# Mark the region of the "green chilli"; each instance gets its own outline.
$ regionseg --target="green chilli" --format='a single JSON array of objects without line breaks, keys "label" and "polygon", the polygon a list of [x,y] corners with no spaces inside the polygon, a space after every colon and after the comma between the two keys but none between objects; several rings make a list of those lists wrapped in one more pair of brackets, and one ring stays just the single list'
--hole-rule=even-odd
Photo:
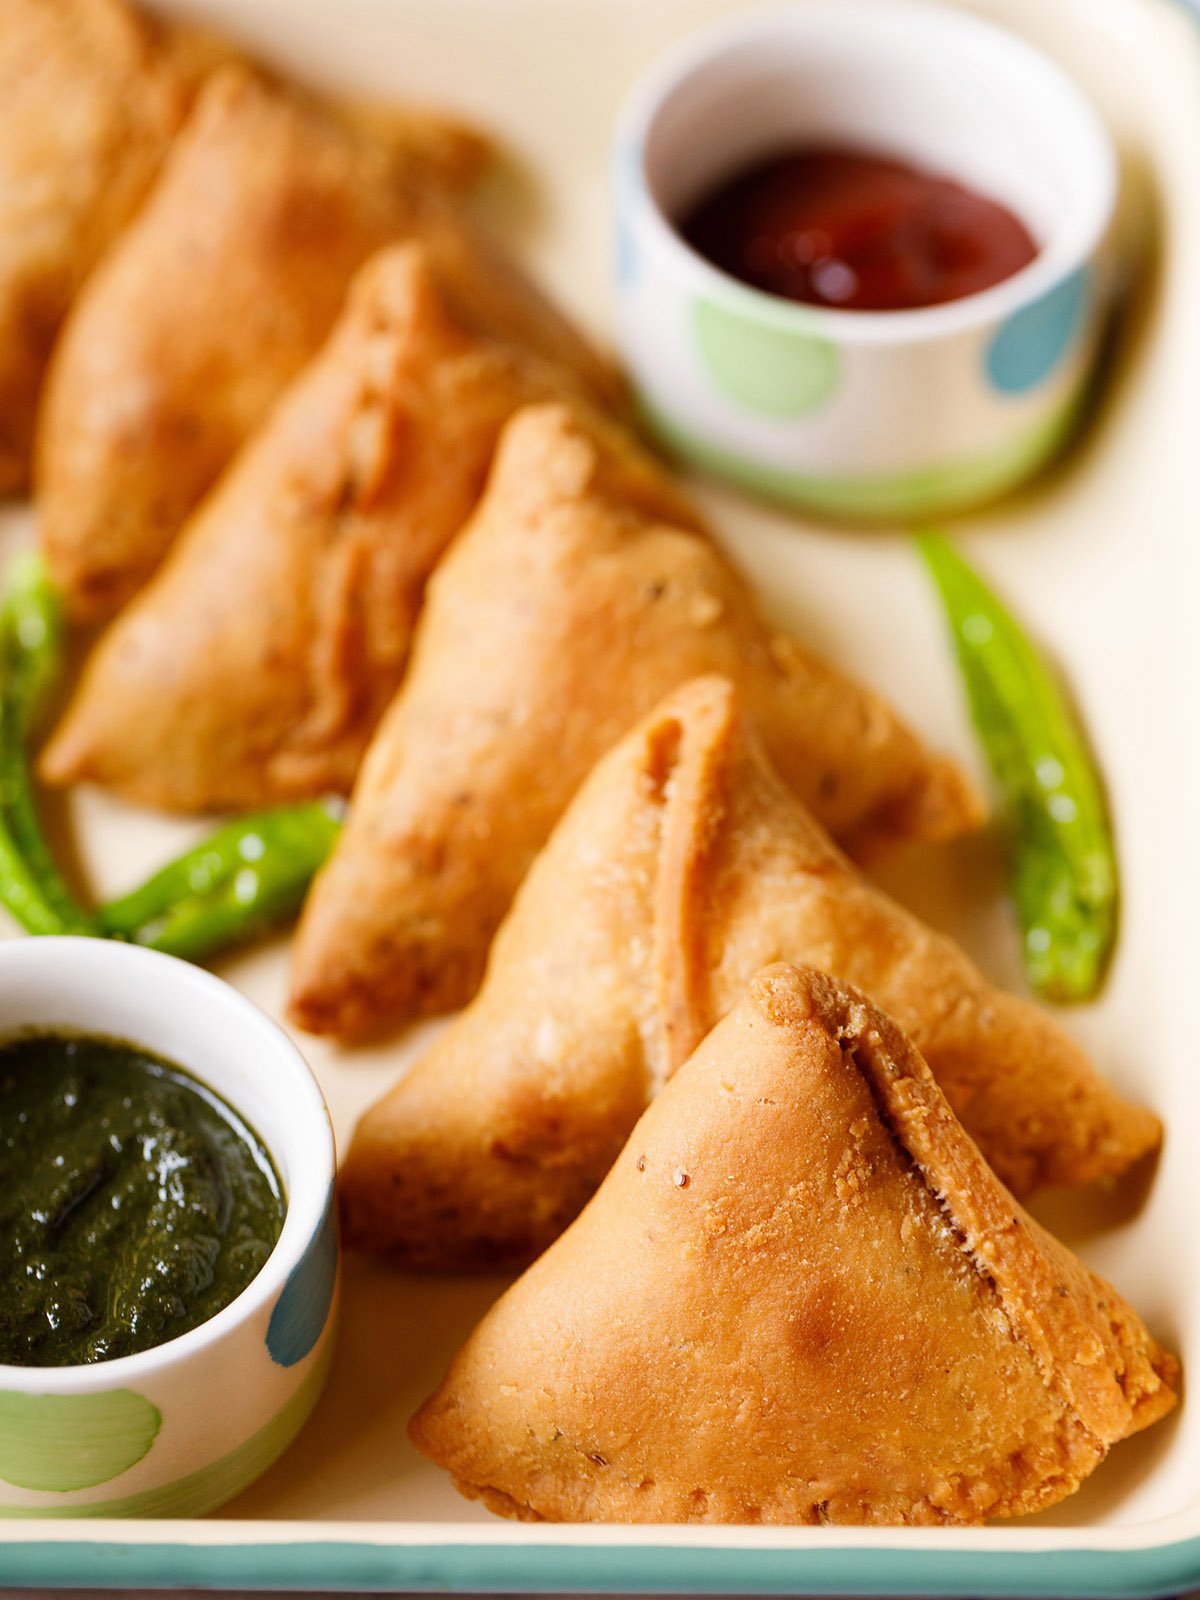
[{"label": "green chilli", "polygon": [[27,748],[63,668],[61,606],[38,555],[18,556],[11,564],[0,608],[0,901],[26,931],[35,934],[90,934],[130,940],[198,962],[256,935],[298,911],[311,878],[325,860],[340,829],[340,808],[337,802],[312,802],[265,811],[228,824],[153,876],[139,888],[91,915],[78,906],[60,873],[41,829]]},{"label": "green chilli", "polygon": [[298,912],[311,879],[329,854],[340,830],[341,804],[331,800],[277,808],[249,815],[223,826],[129,894],[102,907],[100,921],[102,932],[194,961],[201,961],[229,946],[251,938]]},{"label": "green chilli", "polygon": [[40,824],[28,752],[29,742],[61,673],[63,652],[60,604],[39,557],[29,553],[13,560],[0,609],[0,900],[21,926],[33,934],[86,934],[94,931],[93,922],[75,901],[55,863]]},{"label": "green chilli", "polygon": [[1062,1003],[1090,1000],[1102,986],[1117,937],[1120,880],[1105,790],[1085,734],[1057,675],[1010,612],[942,535],[927,531],[917,537],[921,552],[938,588],[949,624],[973,720],[1001,796],[1007,829],[1011,886],[1022,934],[1023,960],[1031,984],[1042,997]]}]

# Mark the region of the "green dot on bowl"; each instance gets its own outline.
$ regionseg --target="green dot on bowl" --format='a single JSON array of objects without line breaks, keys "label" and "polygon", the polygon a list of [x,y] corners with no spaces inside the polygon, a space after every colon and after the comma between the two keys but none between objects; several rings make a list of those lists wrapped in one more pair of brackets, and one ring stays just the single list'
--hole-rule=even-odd
[{"label": "green dot on bowl", "polygon": [[826,339],[803,331],[767,326],[709,299],[700,299],[694,306],[693,319],[696,340],[704,367],[723,394],[748,411],[775,418],[788,418],[812,412],[826,402],[837,389],[838,361],[836,348]]},{"label": "green dot on bowl", "polygon": [[158,1408],[136,1391],[120,1389],[101,1393],[70,1396],[42,1395],[0,1390],[0,1477],[17,1487],[33,1490],[65,1492],[100,1485],[120,1475],[145,1457],[159,1432],[162,1419]]}]

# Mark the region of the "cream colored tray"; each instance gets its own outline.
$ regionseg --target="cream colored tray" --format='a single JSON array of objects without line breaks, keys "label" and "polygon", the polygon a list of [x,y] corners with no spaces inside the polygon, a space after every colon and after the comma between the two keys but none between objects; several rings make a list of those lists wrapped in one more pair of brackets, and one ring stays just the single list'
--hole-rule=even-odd
[{"label": "cream colored tray", "polygon": [[[1172,0],[988,0],[981,8],[1031,36],[1073,70],[1112,122],[1126,162],[1125,236],[1138,267],[1109,382],[1082,445],[1037,489],[970,521],[970,551],[1062,657],[1110,777],[1127,890],[1120,953],[1104,1001],[1067,1019],[1120,1089],[1157,1107],[1170,1131],[1150,1192],[1044,1206],[1041,1214],[1137,1305],[1157,1332],[1200,1372],[1200,1062],[1191,1024],[1198,951],[1191,905],[1200,884],[1200,761],[1195,757],[1200,607],[1200,26]],[[1200,1411],[1187,1403],[1171,1422],[1120,1447],[1086,1488],[1052,1515],[978,1531],[553,1528],[503,1523],[464,1501],[408,1444],[404,1425],[501,1282],[420,1282],[353,1259],[346,1262],[344,1331],[329,1388],[308,1428],[265,1478],[217,1517],[197,1522],[0,1522],[0,1585],[209,1585],[229,1587],[837,1593],[1155,1594],[1200,1584]],[[316,81],[384,95],[409,92],[458,106],[506,139],[525,170],[494,197],[501,224],[567,305],[602,333],[609,319],[606,153],[614,108],[631,77],[678,35],[733,6],[726,0],[195,0],[174,0],[171,9],[218,21],[278,63]],[[926,581],[904,537],[831,530],[765,510],[710,486],[702,491],[732,550],[757,579],[777,617],[887,692],[932,740],[976,761],[946,640]],[[995,980],[1020,985],[993,844],[984,839],[908,860],[888,882],[913,907],[960,938]],[[118,891],[188,840],[194,831],[83,793],[70,802],[84,864],[97,893]],[[302,1037],[344,1141],[357,1115],[432,1037],[433,1024],[388,1047],[347,1053]],[[281,1012],[288,952],[283,941],[227,964],[223,973],[271,1012]],[[0,524],[4,542],[28,538],[28,514],[10,511]]]}]

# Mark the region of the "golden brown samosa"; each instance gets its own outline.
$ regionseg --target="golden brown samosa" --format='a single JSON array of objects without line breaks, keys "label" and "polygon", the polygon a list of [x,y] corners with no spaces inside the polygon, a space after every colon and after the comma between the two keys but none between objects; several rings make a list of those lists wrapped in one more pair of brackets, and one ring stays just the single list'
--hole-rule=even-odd
[{"label": "golden brown samosa", "polygon": [[572,1227],[486,1315],[409,1429],[418,1448],[453,1474],[460,1491],[504,1515],[560,1521],[963,1525],[1042,1510],[1072,1493],[1119,1440],[1155,1422],[1175,1405],[1178,1366],[1116,1292],[1025,1214],[983,1162],[911,1042],[856,990],[812,971],[777,964],[757,975],[745,1000],[709,1035],[645,1114],[592,1203]]},{"label": "golden brown samosa", "polygon": [[84,279],[133,214],[154,177],[203,73],[221,52],[215,41],[144,18],[121,0],[4,0],[0,21],[0,494],[22,489],[28,481],[36,410],[42,379],[58,329]]},{"label": "golden brown samosa", "polygon": [[495,941],[482,992],[412,1071],[360,1121],[339,1181],[345,1237],[411,1266],[448,1270],[523,1264],[547,1246],[594,1192],[645,1106],[764,964],[780,959],[815,964],[857,985],[901,1024],[924,1056],[959,1117],[1003,1179],[1021,1194],[1045,1184],[1081,1184],[1119,1172],[1160,1142],[1158,1119],[1120,1099],[1095,1073],[1084,1054],[1037,1005],[991,988],[963,952],[859,877],[772,768],[723,678],[698,679],[669,697],[595,768],[535,863]]},{"label": "golden brown samosa", "polygon": [[216,75],[202,93],[142,211],[91,279],[66,324],[50,373],[38,440],[38,482],[43,546],[52,572],[74,615],[98,618],[122,604],[152,574],[186,516],[330,331],[353,273],[383,245],[423,235],[464,300],[474,294],[488,319],[544,352],[592,373],[605,371],[578,334],[449,207],[438,178],[443,165],[457,178],[458,164],[412,120],[385,140],[321,105],[232,67]]},{"label": "golden brown samosa", "polygon": [[736,680],[786,778],[842,840],[859,849],[893,838],[950,836],[977,821],[975,799],[953,766],[930,755],[881,700],[766,626],[747,587],[651,463],[602,439],[568,408],[552,405],[523,411],[505,429],[484,500],[432,579],[408,675],[364,762],[347,831],[309,898],[297,947],[292,1006],[294,1018],[311,1030],[349,1036],[426,1011],[449,1009],[465,1001],[478,985],[489,941],[533,857],[594,761],[666,692],[700,672],[723,671]]},{"label": "golden brown samosa", "polygon": [[472,328],[469,309],[450,305],[421,245],[390,246],[362,268],[334,333],[196,512],[158,574],[112,624],[87,664],[80,686],[41,763],[50,782],[98,781],[141,803],[187,811],[254,806],[349,789],[370,734],[400,680],[427,575],[480,496],[500,428],[512,413],[531,400],[584,391],[568,372]]}]

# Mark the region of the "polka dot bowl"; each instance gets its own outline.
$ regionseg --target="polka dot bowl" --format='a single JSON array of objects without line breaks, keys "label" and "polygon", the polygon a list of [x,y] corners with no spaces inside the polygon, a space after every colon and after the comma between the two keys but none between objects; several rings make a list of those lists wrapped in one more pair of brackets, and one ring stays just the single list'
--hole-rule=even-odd
[{"label": "polka dot bowl", "polygon": [[[988,500],[1035,472],[1069,434],[1097,352],[1111,281],[1108,239],[1116,195],[1116,157],[1108,133],[1084,96],[1055,64],[1015,36],[965,11],[901,0],[816,0],[738,17],[687,41],[633,88],[618,120],[614,151],[617,307],[620,341],[649,423],[669,445],[699,465],[774,497],[833,516],[886,521],[940,514]],[[833,144],[881,151],[954,179],[1007,205],[1026,223],[1039,249],[1032,263],[994,287],[944,304],[904,311],[868,312],[799,305],[745,286],[708,263],[684,242],[673,223],[718,182],[756,159],[804,144]]]},{"label": "polka dot bowl", "polygon": [[288,1036],[227,984],[198,968],[138,947],[90,939],[46,938],[0,942],[0,1038],[31,1029],[90,1032],[127,1040],[177,1063],[220,1095],[261,1136],[286,1188],[287,1210],[280,1238],[261,1272],[229,1306],[187,1334],[139,1354],[87,1365],[36,1368],[0,1364],[0,1516],[196,1516],[226,1501],[261,1473],[291,1441],[315,1404],[329,1364],[335,1332],[338,1260],[332,1127],[318,1086]]}]

